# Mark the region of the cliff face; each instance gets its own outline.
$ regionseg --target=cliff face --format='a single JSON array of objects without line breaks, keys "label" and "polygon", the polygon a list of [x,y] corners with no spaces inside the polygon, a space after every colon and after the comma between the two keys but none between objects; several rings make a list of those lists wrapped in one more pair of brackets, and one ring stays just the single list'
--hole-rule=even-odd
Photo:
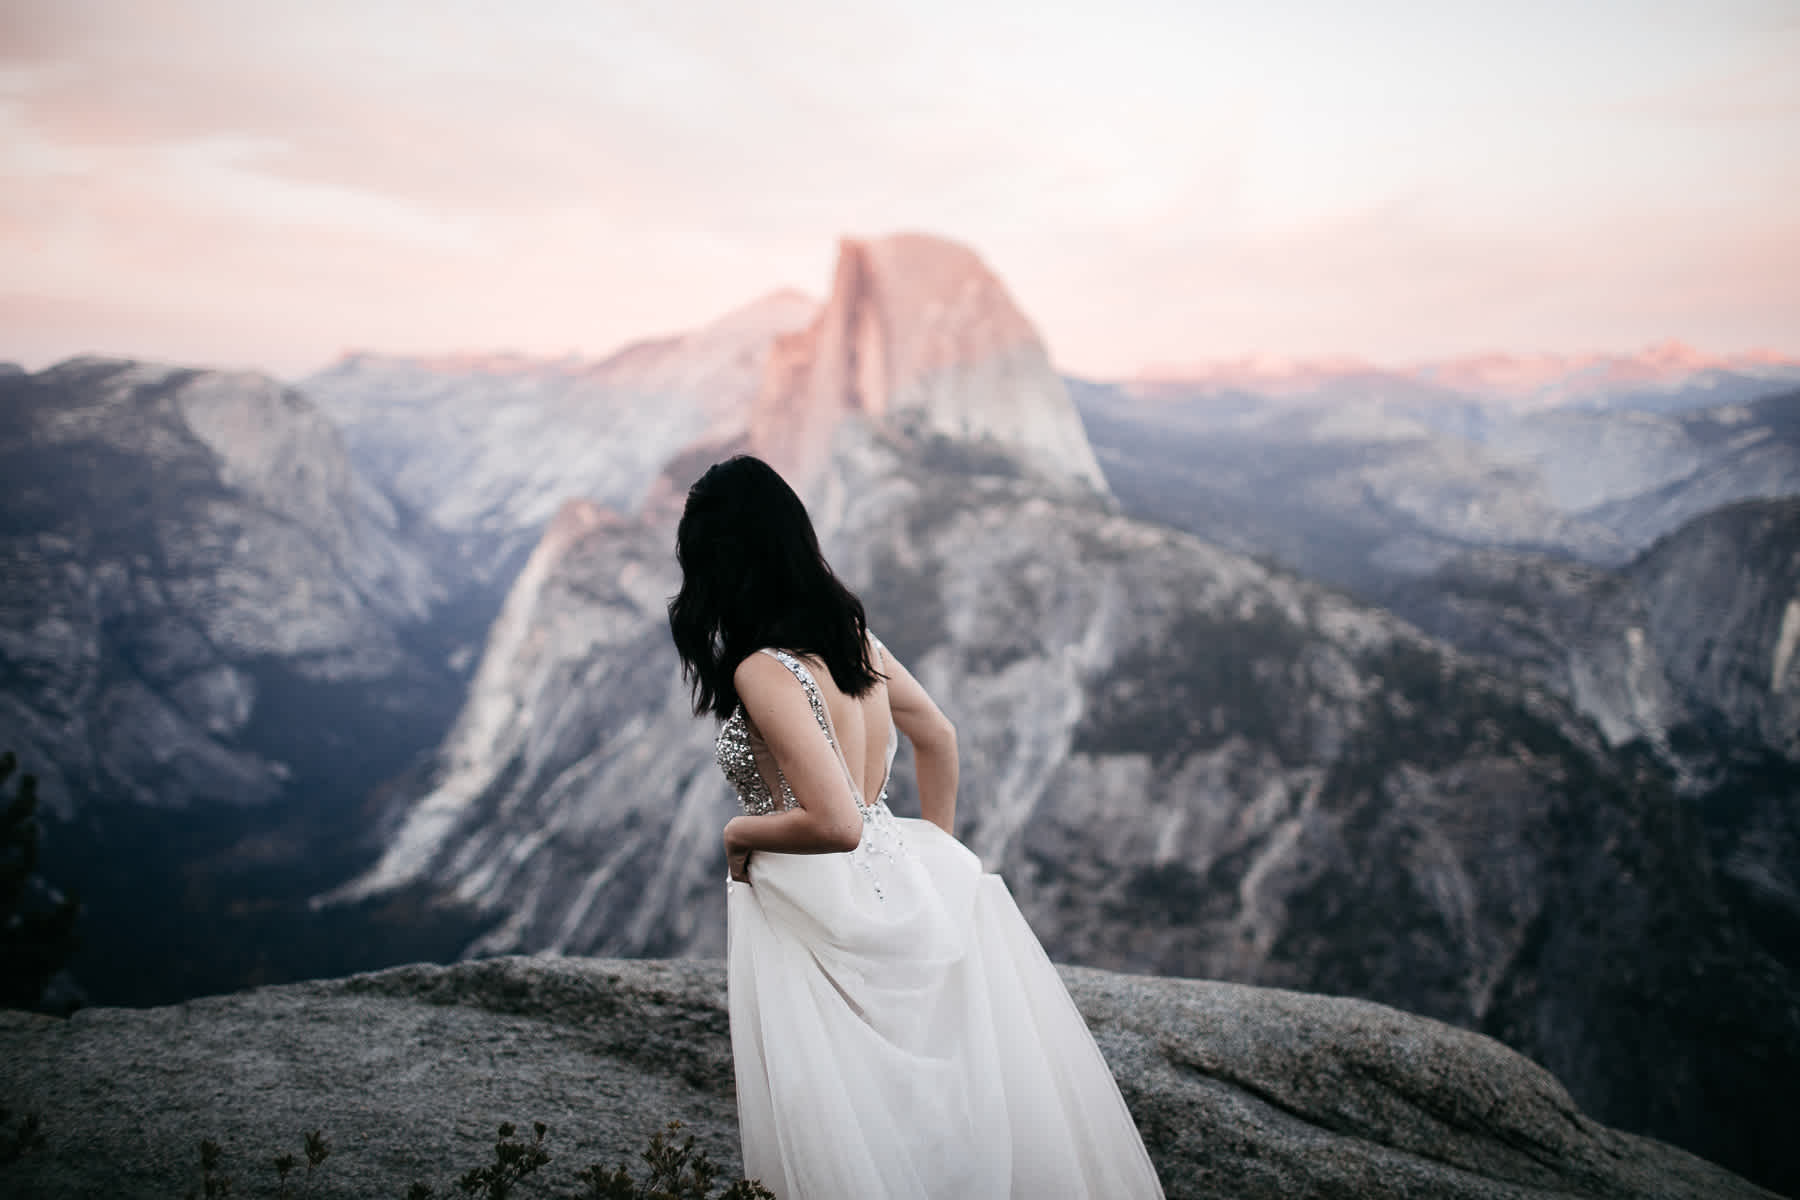
[{"label": "cliff face", "polygon": [[1745,502],[1688,522],[1621,571],[1490,550],[1465,557],[1389,594],[1393,607],[1425,628],[1471,651],[1492,656],[1568,697],[1616,747],[1639,743],[1666,765],[1703,824],[1720,887],[1743,926],[1790,970],[1800,969],[1800,816],[1791,799],[1800,783],[1800,720],[1794,652],[1800,628],[1800,499]]},{"label": "cliff face", "polygon": [[392,796],[383,853],[375,867],[326,897],[331,902],[361,899],[426,881],[501,923],[471,949],[493,953],[523,945],[585,954],[601,944],[640,954],[671,945],[670,924],[722,951],[722,928],[698,931],[692,914],[671,911],[668,893],[687,899],[702,886],[718,836],[708,823],[718,807],[718,789],[695,769],[709,742],[674,675],[663,606],[678,584],[671,557],[672,529],[649,527],[575,500],[565,506],[520,574],[493,628],[460,715],[429,767]]},{"label": "cliff face", "polygon": [[425,668],[407,653],[400,631],[424,621],[446,591],[399,509],[353,471],[337,435],[309,404],[265,378],[78,359],[38,375],[0,379],[8,427],[0,449],[9,482],[3,644],[10,677],[4,696],[49,805],[67,819],[82,793],[104,793],[171,808],[205,800],[250,804],[273,795],[286,769],[242,744],[271,669],[321,687],[359,684]]},{"label": "cliff face", "polygon": [[219,983],[211,967],[231,959],[243,946],[188,950],[180,914],[208,907],[220,888],[244,900],[267,880],[347,867],[360,794],[439,738],[454,709],[459,682],[440,657],[447,581],[431,553],[433,534],[355,472],[336,433],[304,398],[262,377],[78,359],[38,374],[0,377],[0,463],[9,487],[0,541],[0,739],[39,780],[48,815],[45,872],[88,900],[77,975],[110,995],[146,998]]},{"label": "cliff face", "polygon": [[839,419],[853,412],[873,421],[974,443],[988,443],[1020,453],[1040,467],[1104,490],[1105,483],[1064,384],[1051,366],[1043,343],[995,275],[966,247],[920,235],[900,235],[868,242],[842,241],[830,298],[810,328],[782,339],[772,355],[753,409],[748,444],[806,488],[822,466]]},{"label": "cliff face", "polygon": [[[719,964],[503,958],[448,968],[405,967],[352,978],[269,988],[149,1011],[85,1010],[69,1021],[0,1013],[0,1043],[9,1064],[9,1105],[42,1115],[45,1147],[0,1167],[7,1186],[37,1197],[168,1197],[198,1178],[194,1143],[208,1137],[223,1147],[219,1170],[245,1195],[273,1185],[270,1159],[299,1149],[304,1131],[322,1130],[333,1153],[305,1182],[309,1196],[401,1196],[416,1179],[443,1189],[466,1168],[492,1161],[495,1127],[544,1121],[551,1161],[532,1182],[567,1187],[585,1163],[634,1167],[651,1134],[672,1118],[730,1175],[740,1169],[722,971]],[[1488,1039],[1368,1003],[1221,984],[1065,970],[1065,978],[1114,1073],[1172,1200],[1403,1197],[1442,1199],[1747,1200],[1772,1194],[1677,1149],[1605,1127],[1583,1114],[1550,1074]]]},{"label": "cliff face", "polygon": [[794,292],[772,294],[691,333],[632,345],[600,362],[531,360],[508,356],[410,359],[357,354],[303,382],[302,389],[341,425],[361,468],[443,528],[473,539],[485,558],[527,548],[564,500],[578,496],[630,513],[642,503],[645,490],[670,454],[690,442],[740,435],[770,347],[779,334],[804,326],[815,314],[816,303]]},{"label": "cliff face", "polygon": [[325,897],[328,902],[367,899],[420,883],[485,915],[494,927],[468,949],[492,954],[527,947],[571,953],[666,953],[681,949],[723,953],[723,912],[717,892],[722,785],[710,763],[712,731],[694,719],[667,634],[665,603],[679,585],[672,557],[673,527],[621,520],[574,502],[556,519],[508,597],[452,733],[411,788],[394,793],[382,857],[372,869]]},{"label": "cliff face", "polygon": [[1694,699],[1703,711],[1789,759],[1800,761],[1800,665],[1794,652],[1800,647],[1800,499],[1739,503],[1693,521],[1662,540],[1631,567],[1628,575],[1645,600],[1648,641],[1657,648],[1673,685]]},{"label": "cliff face", "polygon": [[1457,558],[1430,576],[1392,589],[1386,597],[1397,611],[1460,646],[1516,663],[1574,701],[1615,745],[1640,738],[1674,759],[1697,731],[1708,730],[1728,743],[1800,760],[1799,664],[1794,661],[1800,631],[1800,499],[1749,501],[1709,513],[1682,526],[1620,570],[1491,549]]}]

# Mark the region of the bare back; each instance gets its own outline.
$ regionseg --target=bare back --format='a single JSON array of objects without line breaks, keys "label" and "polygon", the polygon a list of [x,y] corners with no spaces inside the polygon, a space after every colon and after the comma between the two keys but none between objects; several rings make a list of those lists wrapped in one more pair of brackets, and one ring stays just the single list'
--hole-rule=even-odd
[{"label": "bare back", "polygon": [[871,634],[870,646],[880,679],[863,697],[852,697],[840,691],[821,661],[772,648],[750,656],[736,668],[735,678],[743,701],[721,727],[716,757],[750,816],[794,807],[830,806],[832,793],[842,794],[863,812],[883,805],[899,734],[912,743],[921,815],[949,832],[953,831],[958,770],[954,728],[909,671]]},{"label": "bare back", "polygon": [[[833,734],[860,804],[871,804],[881,797],[887,785],[896,739],[896,728],[886,679],[880,680],[860,699],[843,694],[821,662],[810,656],[799,658],[808,667],[825,701]],[[873,645],[877,671],[886,675],[888,659],[878,641]]]}]

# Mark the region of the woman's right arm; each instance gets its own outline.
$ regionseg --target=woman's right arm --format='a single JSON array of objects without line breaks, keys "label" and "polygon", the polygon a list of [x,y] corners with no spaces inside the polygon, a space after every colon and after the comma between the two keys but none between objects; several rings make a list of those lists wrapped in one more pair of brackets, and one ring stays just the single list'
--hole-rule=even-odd
[{"label": "woman's right arm", "polygon": [[883,646],[890,707],[896,727],[908,738],[914,749],[917,784],[923,818],[953,836],[959,772],[955,727],[906,668]]}]

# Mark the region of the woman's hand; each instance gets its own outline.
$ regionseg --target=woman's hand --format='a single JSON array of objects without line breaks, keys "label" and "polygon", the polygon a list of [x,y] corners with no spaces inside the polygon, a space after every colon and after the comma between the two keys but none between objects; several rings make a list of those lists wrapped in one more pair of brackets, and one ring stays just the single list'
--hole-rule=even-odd
[{"label": "woman's hand", "polygon": [[742,828],[739,823],[742,818],[733,818],[724,827],[723,838],[727,856],[730,878],[736,882],[750,883],[749,873],[750,848],[742,843],[740,836]]}]

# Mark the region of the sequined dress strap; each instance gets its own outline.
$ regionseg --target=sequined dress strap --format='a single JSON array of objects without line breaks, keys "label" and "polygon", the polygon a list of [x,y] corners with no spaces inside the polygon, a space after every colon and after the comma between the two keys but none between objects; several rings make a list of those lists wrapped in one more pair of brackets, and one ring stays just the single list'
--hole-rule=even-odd
[{"label": "sequined dress strap", "polygon": [[784,650],[765,648],[762,652],[774,657],[796,676],[806,694],[815,718],[833,750],[858,809],[866,809],[868,805],[862,796],[836,737],[832,721],[821,690],[809,669],[797,658]]}]

